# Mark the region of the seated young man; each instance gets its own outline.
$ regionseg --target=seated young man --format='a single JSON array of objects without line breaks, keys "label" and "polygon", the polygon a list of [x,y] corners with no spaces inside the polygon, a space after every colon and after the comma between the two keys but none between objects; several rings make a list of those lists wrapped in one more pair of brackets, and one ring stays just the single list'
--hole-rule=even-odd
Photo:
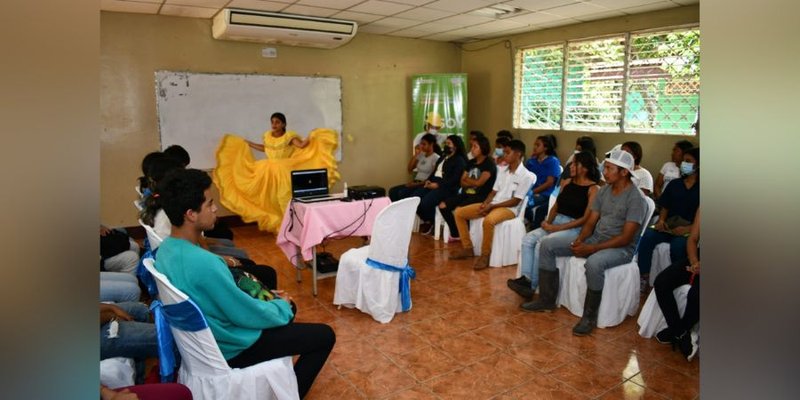
[{"label": "seated young man", "polygon": [[335,343],[335,334],[328,325],[293,322],[294,315],[290,305],[291,297],[276,291],[276,298],[268,301],[253,298],[237,286],[225,261],[220,257],[200,247],[199,242],[202,232],[213,227],[216,220],[216,206],[211,195],[211,178],[203,171],[192,169],[185,170],[179,169],[170,173],[158,186],[161,204],[172,224],[171,233],[160,245],[155,266],[157,270],[165,275],[174,286],[189,296],[202,311],[225,359],[231,368],[243,368],[269,360],[287,356],[300,355],[294,367],[297,378],[300,398],[305,396],[328,357]]},{"label": "seated young man", "polygon": [[573,328],[573,335],[584,336],[590,334],[596,325],[600,302],[604,285],[604,273],[606,269],[617,267],[631,261],[647,209],[643,193],[631,182],[634,165],[634,157],[624,150],[613,150],[605,161],[603,171],[607,184],[600,189],[594,199],[591,212],[578,237],[573,240],[568,237],[548,236],[540,242],[539,275],[540,297],[535,301],[522,304],[523,310],[534,312],[548,312],[556,309],[556,301],[559,288],[559,272],[556,266],[556,257],[563,256],[586,257],[585,270],[587,281],[587,288],[582,319]]},{"label": "seated young man", "polygon": [[517,216],[517,207],[524,198],[536,179],[535,175],[522,166],[522,162],[525,152],[525,146],[523,142],[518,140],[513,140],[508,143],[504,158],[508,163],[508,167],[498,167],[497,176],[492,190],[483,202],[456,208],[454,215],[462,246],[460,250],[450,255],[449,259],[464,259],[474,255],[472,242],[469,233],[468,221],[483,217],[483,237],[481,247],[481,255],[472,266],[476,271],[488,267],[495,225]]}]

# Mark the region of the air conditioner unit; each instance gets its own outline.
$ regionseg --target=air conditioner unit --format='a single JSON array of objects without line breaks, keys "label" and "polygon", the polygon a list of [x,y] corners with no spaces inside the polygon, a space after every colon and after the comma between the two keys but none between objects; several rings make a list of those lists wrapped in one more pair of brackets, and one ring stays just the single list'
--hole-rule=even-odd
[{"label": "air conditioner unit", "polygon": [[312,47],[321,48],[336,48],[348,42],[355,36],[357,29],[357,23],[352,21],[288,14],[275,13],[262,11],[227,8],[222,10],[213,18],[212,31],[213,37],[217,39]]}]

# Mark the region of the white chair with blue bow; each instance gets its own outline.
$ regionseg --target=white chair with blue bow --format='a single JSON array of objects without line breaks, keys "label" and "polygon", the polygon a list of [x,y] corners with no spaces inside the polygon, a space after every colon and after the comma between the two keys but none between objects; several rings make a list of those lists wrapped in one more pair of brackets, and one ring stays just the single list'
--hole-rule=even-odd
[{"label": "white chair with blue bow", "polygon": [[341,256],[337,276],[333,304],[350,308],[354,307],[370,315],[377,321],[388,324],[397,312],[404,312],[411,309],[410,280],[416,276],[412,267],[408,265],[408,252],[415,213],[420,200],[417,196],[394,202],[380,212],[374,222],[369,245],[347,251]]},{"label": "white chair with blue bow", "polygon": [[154,311],[159,347],[159,364],[162,381],[169,380],[174,372],[175,362],[173,343],[177,344],[181,359],[181,364],[178,374],[178,382],[185,385],[190,389],[195,400],[228,399],[265,399],[292,400],[299,399],[297,382],[293,367],[292,357],[285,357],[264,362],[245,368],[230,368],[225,360],[201,311],[193,301],[185,294],[171,284],[166,277],[154,268],[154,259],[148,258],[143,261],[145,267],[155,279],[158,289],[158,300],[154,300],[150,307]]}]

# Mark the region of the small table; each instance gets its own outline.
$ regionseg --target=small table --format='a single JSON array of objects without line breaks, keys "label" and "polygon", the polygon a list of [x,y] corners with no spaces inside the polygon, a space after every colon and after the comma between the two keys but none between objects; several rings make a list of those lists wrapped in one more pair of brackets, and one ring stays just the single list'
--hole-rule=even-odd
[{"label": "small table", "polygon": [[372,225],[378,213],[391,203],[388,197],[378,198],[345,202],[337,200],[313,203],[291,202],[286,209],[276,242],[288,259],[297,269],[297,282],[301,281],[301,269],[307,267],[307,261],[311,263],[313,295],[317,296],[317,280],[336,275],[336,272],[317,274],[316,246],[320,244],[326,239],[353,236],[370,236],[372,231]]}]

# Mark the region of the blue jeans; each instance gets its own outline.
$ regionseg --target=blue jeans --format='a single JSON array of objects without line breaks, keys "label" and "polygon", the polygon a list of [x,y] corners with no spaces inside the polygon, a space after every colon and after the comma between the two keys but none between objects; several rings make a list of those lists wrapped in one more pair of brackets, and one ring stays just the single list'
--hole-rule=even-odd
[{"label": "blue jeans", "polygon": [[141,360],[150,357],[158,357],[158,349],[155,324],[146,322],[150,311],[146,305],[136,302],[125,302],[116,304],[133,317],[134,321],[126,321],[118,320],[119,324],[118,336],[114,338],[108,338],[110,322],[100,326],[100,360],[115,357],[127,357]]},{"label": "blue jeans", "polygon": [[[549,200],[549,196],[543,196],[539,194],[531,194],[532,190],[528,193],[530,197],[528,203],[525,209],[525,213],[524,218],[529,221],[530,221],[534,229],[538,229],[546,216],[548,211]],[[534,208],[536,208],[535,213],[534,212]]]},{"label": "blue jeans", "polygon": [[[585,270],[588,290],[601,291],[604,285],[604,270],[625,264],[632,260],[633,252],[629,246],[623,248],[613,248],[601,250],[589,256],[585,264]],[[540,251],[539,268],[545,270],[556,271],[556,257],[565,256],[573,256],[570,245],[574,238],[562,237],[549,235],[540,240]],[[597,243],[596,237],[592,236],[583,242],[589,244]]]},{"label": "blue jeans", "polygon": [[414,192],[418,187],[407,187],[406,184],[402,184],[393,187],[389,189],[388,195],[391,201],[393,202],[407,198],[412,196]]},{"label": "blue jeans", "polygon": [[119,302],[138,301],[140,297],[141,291],[136,277],[128,273],[118,272],[100,272],[100,302]]},{"label": "blue jeans", "polygon": [[671,264],[687,258],[686,245],[687,241],[687,237],[681,236],[675,236],[668,233],[657,231],[649,227],[645,232],[640,241],[637,248],[639,270],[642,275],[649,274],[652,264],[652,256],[655,248],[659,243],[670,242],[670,254]]},{"label": "blue jeans", "polygon": [[[576,238],[580,232],[581,227],[576,227],[571,229],[549,233],[541,228],[528,232],[522,241],[521,252],[521,271],[522,275],[528,277],[531,281],[531,286],[534,291],[538,286],[538,267],[540,247],[540,242],[542,238],[551,236],[569,238],[570,242]],[[554,225],[558,225],[565,224],[575,219],[561,214],[557,214],[553,222]]]},{"label": "blue jeans", "polygon": [[[423,222],[434,222],[435,210],[438,206],[440,202],[449,197],[454,196],[457,192],[442,188],[432,190],[422,189],[426,191],[421,197],[421,201],[417,209],[417,214]],[[422,191],[416,191],[415,193],[422,193]]]}]

